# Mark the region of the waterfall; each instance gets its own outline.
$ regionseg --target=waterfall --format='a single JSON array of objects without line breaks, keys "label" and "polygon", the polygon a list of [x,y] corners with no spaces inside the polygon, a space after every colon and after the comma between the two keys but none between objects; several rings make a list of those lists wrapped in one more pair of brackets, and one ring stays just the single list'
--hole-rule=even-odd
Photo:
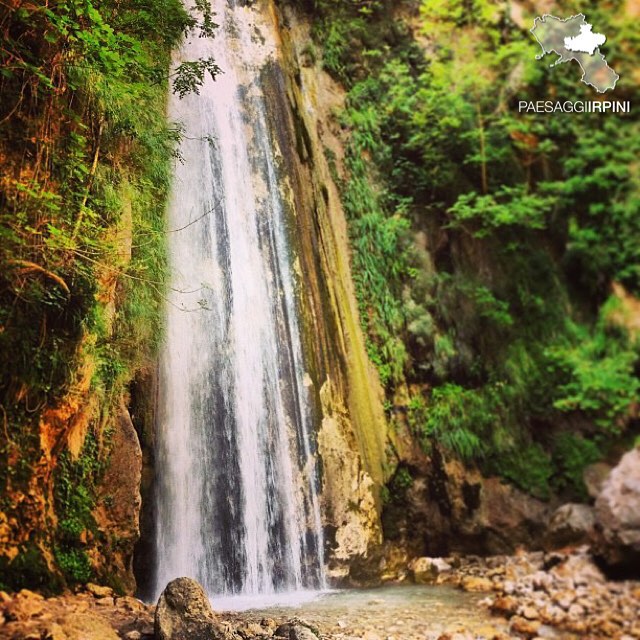
[{"label": "waterfall", "polygon": [[183,138],[170,201],[168,238],[172,288],[167,307],[166,337],[160,364],[156,461],[157,476],[156,595],[176,576],[190,576],[200,581],[211,596],[263,595],[324,587],[323,544],[311,415],[300,334],[297,283],[275,147],[270,137],[261,74],[277,52],[273,26],[257,7],[239,6],[232,0],[212,0],[219,28],[215,39],[193,37],[179,54],[184,60],[213,56],[223,72],[214,82],[207,79],[198,96],[170,97],[169,118],[183,124]]}]

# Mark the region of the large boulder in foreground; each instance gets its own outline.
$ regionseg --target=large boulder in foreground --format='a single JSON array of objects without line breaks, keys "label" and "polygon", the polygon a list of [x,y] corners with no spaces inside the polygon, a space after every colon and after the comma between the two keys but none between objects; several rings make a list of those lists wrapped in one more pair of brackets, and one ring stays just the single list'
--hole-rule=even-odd
[{"label": "large boulder in foreground", "polygon": [[204,590],[198,582],[190,578],[183,577],[171,581],[160,596],[155,615],[155,636],[157,640],[212,640],[224,636]]},{"label": "large boulder in foreground", "polygon": [[595,553],[613,568],[617,568],[627,573],[640,573],[640,448],[635,448],[624,455],[605,482],[602,490],[595,503],[596,537],[594,544]]}]

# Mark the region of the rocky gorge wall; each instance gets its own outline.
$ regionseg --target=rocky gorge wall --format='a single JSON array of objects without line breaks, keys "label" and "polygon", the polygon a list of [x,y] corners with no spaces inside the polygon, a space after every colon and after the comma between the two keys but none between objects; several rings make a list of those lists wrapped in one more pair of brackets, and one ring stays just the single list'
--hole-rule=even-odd
[{"label": "rocky gorge wall", "polygon": [[89,0],[81,5],[60,1],[45,11],[39,6],[8,2],[0,10],[3,33],[0,115],[0,405],[4,427],[0,431],[0,589],[36,588],[49,593],[97,579],[122,593],[136,588],[131,569],[133,548],[139,534],[141,450],[132,420],[131,382],[152,366],[159,336],[164,274],[164,211],[176,132],[170,131],[165,116],[171,51],[186,31],[197,29],[202,16],[190,16],[178,0],[151,4],[142,22],[134,3],[93,3]]},{"label": "rocky gorge wall", "polygon": [[[140,487],[142,464],[140,443],[129,412],[129,394],[124,393],[113,400],[114,404],[105,406],[104,400],[91,384],[98,364],[81,342],[78,356],[80,369],[75,382],[65,397],[55,406],[44,411],[39,419],[37,439],[38,457],[32,465],[26,484],[19,478],[8,480],[3,496],[3,508],[0,512],[0,564],[3,568],[3,585],[15,588],[23,584],[54,591],[64,584],[55,565],[61,566],[67,580],[82,582],[94,577],[122,592],[132,593],[136,587],[132,572],[133,550],[139,536]],[[101,301],[109,319],[116,313],[116,282],[112,279],[101,292]],[[19,455],[27,455],[15,448],[15,458],[9,458],[9,465],[19,467]],[[125,255],[130,239],[123,248]]]},{"label": "rocky gorge wall", "polygon": [[[370,189],[383,193],[390,188],[379,171],[389,166],[389,154],[398,153],[392,142],[375,162],[376,142],[366,142],[369,131],[377,132],[370,118],[372,109],[394,114],[386,124],[395,128],[394,118],[404,122],[395,102],[365,102],[376,81],[376,70],[388,59],[386,71],[392,79],[396,60],[431,59],[432,54],[423,25],[425,18],[417,2],[371,4],[371,12],[361,9],[362,19],[325,3],[278,2],[276,15],[282,41],[281,70],[287,102],[274,102],[271,114],[289,114],[297,154],[287,171],[308,176],[295,209],[313,192],[314,221],[320,241],[323,273],[329,275],[328,300],[336,300],[336,313],[351,340],[354,335],[365,367],[353,355],[353,346],[340,342],[346,395],[329,396],[345,402],[366,465],[372,437],[384,455],[382,481],[380,497],[380,537],[377,518],[370,519],[370,530],[377,533],[365,544],[335,545],[334,557],[344,557],[344,566],[333,575],[364,583],[393,572],[393,565],[419,555],[514,553],[519,547],[541,549],[563,544],[559,532],[573,506],[564,502],[582,500],[587,511],[598,497],[601,487],[585,492],[581,475],[592,472],[588,464],[598,457],[580,450],[584,439],[593,434],[594,428],[582,423],[583,417],[558,415],[544,429],[525,413],[505,439],[525,438],[519,446],[501,451],[499,444],[484,442],[491,464],[475,461],[432,437],[426,447],[417,416],[426,404],[412,405],[439,380],[437,372],[422,385],[416,369],[394,388],[385,381],[385,413],[374,420],[360,409],[368,394],[360,388],[364,379],[380,398],[380,382],[361,373],[371,366],[364,351],[371,353],[371,308],[362,304],[362,291],[354,291],[354,280],[362,281],[362,256],[357,256],[357,216],[367,214],[367,202],[359,203],[360,211],[346,210],[345,201],[355,196],[348,185],[360,179],[353,158],[353,140],[360,134],[362,147],[356,152],[370,168]],[[417,195],[411,211],[412,249],[417,281],[442,279],[444,285],[431,291],[431,322],[440,322],[453,342],[451,365],[455,384],[472,376],[471,354],[478,349],[489,363],[501,349],[491,343],[490,332],[471,326],[488,316],[477,301],[488,291],[506,292],[516,278],[497,257],[499,240],[482,241],[471,233],[456,233],[428,207],[426,213]],[[606,322],[628,336],[627,350],[637,344],[635,298],[614,281],[608,291],[613,312]],[[500,403],[477,416],[461,394],[448,415],[440,415],[440,429],[456,431],[456,410],[471,421],[488,421],[486,439],[498,441],[503,428]],[[333,479],[324,489],[328,514],[337,500],[344,503],[355,490],[360,507],[362,479],[343,462],[330,468],[322,458]],[[534,257],[544,253],[547,264],[567,301],[574,292],[563,273],[553,228],[537,236],[528,249]],[[402,328],[410,366],[437,369],[439,335],[434,337],[435,353],[425,356],[409,309]],[[545,12],[553,5],[514,3],[507,18],[524,31],[530,12]],[[613,467],[632,441],[628,435],[618,440],[608,435],[597,438]],[[321,453],[329,428],[340,437],[333,460],[350,451],[349,443],[325,416],[319,438]],[[476,275],[488,285],[478,290],[475,303],[456,292],[456,287],[474,289]],[[401,304],[418,309],[410,293],[413,283],[408,278],[400,288]],[[635,405],[632,400],[618,422],[634,428]],[[540,462],[538,436],[552,452],[551,463]],[[595,540],[587,522],[573,540]],[[325,240],[338,233],[338,252],[328,253]],[[401,75],[384,90],[403,93]],[[517,362],[516,382],[506,382],[516,388],[526,364]],[[369,105],[356,120],[353,114],[360,100]],[[520,322],[526,335],[527,320],[514,314],[515,322]],[[556,303],[551,295],[546,304],[553,315]],[[355,30],[350,36],[340,31],[346,23]],[[368,329],[363,333],[350,322],[363,322]],[[538,487],[536,473],[548,475]],[[332,22],[341,40],[325,25]],[[596,528],[611,529],[599,518]],[[336,541],[343,540],[346,529],[337,532]],[[400,124],[395,140],[405,135]],[[412,70],[417,75],[422,68],[417,62]],[[411,167],[412,155],[401,159]],[[286,136],[281,138],[281,148],[287,148]],[[563,437],[571,444],[562,450]],[[535,351],[536,339],[527,338]],[[353,540],[365,541],[360,532]],[[635,384],[630,377],[627,392]],[[580,308],[579,298],[570,303]]]},{"label": "rocky gorge wall", "polygon": [[[312,22],[292,2],[267,5],[280,39],[280,55],[262,72],[273,134],[281,153],[281,171],[289,179],[292,229],[302,285],[306,351],[320,424],[317,439],[323,472],[322,491],[324,522],[328,537],[330,577],[338,581],[365,583],[377,580],[397,557],[459,553],[511,553],[518,545],[540,547],[549,517],[556,504],[542,502],[496,478],[489,478],[440,451],[427,455],[405,423],[398,420],[390,430],[382,405],[382,388],[366,351],[353,285],[350,240],[338,182],[349,178],[343,162],[350,133],[340,126],[338,115],[345,105],[346,90],[323,69],[322,50],[311,47]],[[410,486],[397,488],[397,477],[403,474],[411,479]]]},{"label": "rocky gorge wall", "polygon": [[[319,394],[321,421],[318,442],[323,468],[323,500],[326,523],[333,545],[330,555],[331,577],[356,583],[376,580],[384,571],[385,555],[397,555],[394,540],[405,555],[440,554],[453,551],[495,553],[540,541],[551,507],[495,479],[488,480],[459,462],[425,454],[410,431],[398,424],[390,431],[381,404],[381,387],[367,355],[353,288],[348,229],[336,179],[348,179],[343,162],[349,134],[339,125],[338,112],[344,108],[345,90],[323,68],[320,48],[311,53],[311,21],[291,3],[279,3],[275,14],[282,44],[282,57],[265,73],[274,128],[281,149],[295,149],[295,154],[283,153],[284,172],[292,178],[292,201],[306,302],[306,321],[312,328],[307,345],[315,365],[312,377]],[[411,487],[399,500],[388,501],[383,508],[382,489],[400,470],[409,468],[415,477]],[[330,170],[327,158],[332,158],[334,165]]]}]

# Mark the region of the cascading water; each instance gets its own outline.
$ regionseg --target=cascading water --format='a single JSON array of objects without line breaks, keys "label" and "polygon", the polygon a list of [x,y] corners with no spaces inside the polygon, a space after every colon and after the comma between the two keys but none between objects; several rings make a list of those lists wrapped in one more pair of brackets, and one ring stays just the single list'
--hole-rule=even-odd
[{"label": "cascading water", "polygon": [[180,56],[190,59],[213,56],[223,72],[214,83],[208,79],[199,94],[170,100],[170,117],[183,124],[182,161],[177,164],[169,215],[169,248],[173,290],[168,307],[166,343],[161,357],[157,446],[157,550],[156,596],[172,578],[185,575],[198,579],[210,595],[264,595],[324,587],[323,546],[309,403],[305,379],[293,264],[273,145],[270,138],[260,75],[274,53],[273,30],[257,8],[236,5],[233,0],[213,0],[219,29],[214,40],[196,38],[185,44]]}]

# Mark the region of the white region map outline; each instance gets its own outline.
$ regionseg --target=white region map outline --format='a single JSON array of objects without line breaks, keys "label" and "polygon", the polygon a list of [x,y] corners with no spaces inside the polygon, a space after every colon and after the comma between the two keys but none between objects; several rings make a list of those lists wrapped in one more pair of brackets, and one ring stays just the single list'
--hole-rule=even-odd
[{"label": "white region map outline", "polygon": [[605,35],[601,33],[593,33],[593,24],[586,23],[580,26],[581,31],[579,35],[574,37],[565,36],[564,40],[565,48],[571,51],[578,52],[583,52],[593,56],[596,50],[608,40]]},{"label": "white region map outline", "polygon": [[[580,81],[587,85],[592,87],[599,93],[606,93],[607,89],[603,90],[589,82],[585,81],[585,77],[587,72],[580,61],[577,57],[566,59],[563,54],[555,49],[547,49],[534,32],[540,22],[545,22],[545,18],[552,18],[561,22],[567,22],[576,18],[582,17],[586,24],[592,28],[592,25],[587,22],[586,14],[580,13],[576,14],[563,19],[547,12],[541,16],[534,17],[534,24],[530,31],[541,48],[543,52],[535,56],[536,60],[541,60],[546,54],[555,53],[560,57],[549,66],[552,68],[559,64],[575,60],[580,67],[582,74]],[[620,77],[614,70],[616,78],[610,90],[614,89]],[[598,46],[598,54],[602,56],[602,61],[608,66],[605,56],[600,52]],[[589,53],[583,51],[571,49],[567,47],[567,50],[579,53]],[[582,33],[582,24],[581,26],[581,34],[575,37],[579,37]],[[588,55],[595,55],[595,49],[593,53]],[[605,35],[603,34],[593,34],[596,35]],[[605,43],[607,38],[605,37]]]}]

